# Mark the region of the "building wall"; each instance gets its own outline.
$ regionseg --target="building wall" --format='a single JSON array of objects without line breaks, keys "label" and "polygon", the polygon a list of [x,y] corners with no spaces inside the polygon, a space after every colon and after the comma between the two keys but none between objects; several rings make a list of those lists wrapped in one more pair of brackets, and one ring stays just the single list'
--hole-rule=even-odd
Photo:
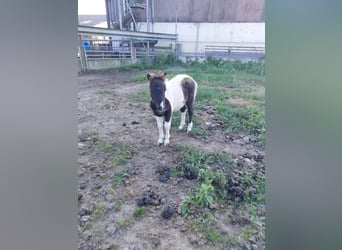
[{"label": "building wall", "polygon": [[[172,33],[170,34],[178,33],[178,38],[177,43],[181,43],[183,52],[192,53],[203,53],[206,45],[222,45],[226,46],[230,45],[249,46],[265,46],[265,23],[193,23],[195,22],[187,23],[178,23],[158,22],[153,25],[154,32],[159,33]],[[140,31],[146,31],[146,23],[140,23]]]},{"label": "building wall", "polygon": [[[153,17],[155,22],[199,22],[244,22],[265,22],[265,0],[175,0],[169,1],[165,0],[149,0],[150,8],[152,7],[152,2],[154,1],[154,16],[149,17],[151,22]],[[145,10],[138,10],[140,21],[146,21]],[[152,13],[151,9],[149,13]]]}]

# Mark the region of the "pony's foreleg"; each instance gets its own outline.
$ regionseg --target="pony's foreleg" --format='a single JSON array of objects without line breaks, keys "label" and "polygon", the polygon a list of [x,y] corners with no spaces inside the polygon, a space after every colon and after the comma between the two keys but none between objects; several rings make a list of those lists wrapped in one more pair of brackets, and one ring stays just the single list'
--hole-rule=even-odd
[{"label": "pony's foreleg", "polygon": [[170,134],[171,122],[171,118],[169,122],[166,122],[166,120],[164,126],[165,130],[165,136],[164,145],[165,145],[169,144]]},{"label": "pony's foreleg", "polygon": [[163,144],[164,138],[164,118],[162,115],[161,117],[155,116],[156,119],[159,132],[159,135],[158,144]]}]

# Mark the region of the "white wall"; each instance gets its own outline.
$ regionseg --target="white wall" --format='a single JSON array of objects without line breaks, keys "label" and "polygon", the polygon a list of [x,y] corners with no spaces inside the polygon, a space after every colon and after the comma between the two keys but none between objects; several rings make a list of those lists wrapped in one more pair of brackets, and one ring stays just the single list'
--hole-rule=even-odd
[{"label": "white wall", "polygon": [[[159,33],[172,33],[170,34],[178,33],[178,43],[181,43],[183,52],[204,52],[205,45],[232,45],[237,44],[241,46],[265,46],[265,23],[176,23],[168,23],[154,23],[154,32]],[[139,31],[147,31],[146,23],[139,23],[140,28]]]}]

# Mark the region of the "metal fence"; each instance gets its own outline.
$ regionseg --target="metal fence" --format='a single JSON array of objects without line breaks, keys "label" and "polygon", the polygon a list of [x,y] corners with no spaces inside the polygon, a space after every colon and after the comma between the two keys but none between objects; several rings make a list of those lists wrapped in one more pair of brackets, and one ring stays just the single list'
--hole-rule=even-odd
[{"label": "metal fence", "polygon": [[171,34],[161,34],[142,32],[136,32],[117,30],[111,30],[91,27],[79,26],[80,46],[79,44],[78,55],[81,70],[95,69],[100,67],[109,68],[122,65],[120,64],[134,63],[142,59],[153,61],[158,55],[165,54],[176,53],[176,43],[177,35]]}]

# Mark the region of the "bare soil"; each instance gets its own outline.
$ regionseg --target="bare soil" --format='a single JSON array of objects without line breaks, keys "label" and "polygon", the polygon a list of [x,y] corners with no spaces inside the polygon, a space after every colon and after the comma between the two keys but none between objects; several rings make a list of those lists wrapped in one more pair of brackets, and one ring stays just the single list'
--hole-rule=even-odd
[{"label": "bare soil", "polygon": [[[226,136],[220,126],[207,127],[211,130],[210,136],[193,135],[172,128],[170,142],[170,146],[157,147],[158,134],[156,122],[149,107],[149,103],[137,102],[131,97],[131,93],[136,93],[139,89],[147,87],[147,83],[133,83],[128,80],[131,76],[142,72],[112,72],[83,74],[79,75],[78,107],[79,153],[79,249],[216,249],[210,242],[189,227],[189,220],[194,218],[185,218],[180,215],[180,201],[196,185],[195,181],[173,176],[165,182],[161,182],[159,178],[163,170],[169,168],[174,163],[178,145],[188,145],[211,152],[217,150],[221,152],[232,154],[235,161],[243,161],[246,155],[264,158],[264,151],[248,141],[248,136],[241,134]],[[119,142],[132,148],[133,152],[131,159],[127,162],[113,167],[108,166],[113,159],[98,149],[99,141],[108,143]],[[211,213],[218,218],[222,217],[222,229],[228,235],[232,235],[240,229],[239,224],[230,224],[224,223],[224,216],[213,208]],[[149,199],[146,215],[141,218],[133,218],[133,213],[138,207],[137,203],[144,198]],[[199,117],[208,124],[213,124],[213,110],[209,107],[207,109],[195,111],[195,116]],[[122,176],[119,185],[113,187],[114,179],[114,171],[120,171],[129,168],[130,172]],[[167,220],[161,216],[163,210],[168,206],[174,209],[172,216]],[[255,168],[264,170],[264,160],[258,162],[251,160]],[[233,220],[239,220],[238,215],[228,210],[224,212]],[[263,249],[265,242],[254,242],[254,249]],[[246,105],[241,100],[236,105]]]}]

